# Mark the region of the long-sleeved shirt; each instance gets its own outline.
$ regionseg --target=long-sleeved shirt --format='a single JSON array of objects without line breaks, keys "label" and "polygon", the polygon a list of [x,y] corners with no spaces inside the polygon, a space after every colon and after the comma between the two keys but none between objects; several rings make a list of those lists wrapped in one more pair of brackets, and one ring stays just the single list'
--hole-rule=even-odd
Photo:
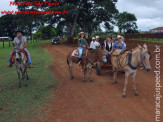
[{"label": "long-sleeved shirt", "polygon": [[78,40],[78,47],[82,47],[84,44],[84,46],[88,46],[88,44],[86,40],[87,39],[81,38]]}]

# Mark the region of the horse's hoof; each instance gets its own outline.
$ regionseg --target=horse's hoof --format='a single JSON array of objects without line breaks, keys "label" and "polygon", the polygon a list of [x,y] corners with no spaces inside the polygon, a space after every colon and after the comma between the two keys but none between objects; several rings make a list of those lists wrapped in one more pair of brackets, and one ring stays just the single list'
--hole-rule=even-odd
[{"label": "horse's hoof", "polygon": [[18,88],[21,88],[21,85],[19,85]]},{"label": "horse's hoof", "polygon": [[113,82],[113,85],[117,84],[119,82],[115,81],[117,82]]},{"label": "horse's hoof", "polygon": [[83,82],[86,82],[85,78],[84,80],[83,78]]},{"label": "horse's hoof", "polygon": [[93,82],[92,78],[91,80],[90,78],[90,82]]},{"label": "horse's hoof", "polygon": [[28,87],[27,83],[25,86],[26,87]]},{"label": "horse's hoof", "polygon": [[139,96],[139,94],[137,93],[135,93],[135,96]]},{"label": "horse's hoof", "polygon": [[29,78],[26,79],[29,80]]},{"label": "horse's hoof", "polygon": [[126,98],[126,95],[122,95],[122,98]]}]

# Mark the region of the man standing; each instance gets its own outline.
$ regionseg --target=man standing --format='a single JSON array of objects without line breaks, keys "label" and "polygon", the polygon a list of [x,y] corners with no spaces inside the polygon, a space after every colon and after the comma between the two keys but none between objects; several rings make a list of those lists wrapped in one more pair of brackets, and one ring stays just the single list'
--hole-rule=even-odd
[{"label": "man standing", "polygon": [[[13,43],[14,47],[18,48],[26,53],[26,54],[28,58],[29,69],[30,68],[32,68],[31,64],[32,64],[30,55],[26,47],[27,45],[27,41],[25,37],[24,37],[22,32],[20,31],[15,32],[17,33],[17,35],[14,39]],[[14,52],[13,50],[10,54],[9,63],[8,67],[12,67],[12,61],[14,56]]]}]

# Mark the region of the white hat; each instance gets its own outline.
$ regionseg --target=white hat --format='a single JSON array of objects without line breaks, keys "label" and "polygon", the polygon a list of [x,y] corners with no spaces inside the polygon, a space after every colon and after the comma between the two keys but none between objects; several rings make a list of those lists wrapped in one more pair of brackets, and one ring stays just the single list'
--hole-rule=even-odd
[{"label": "white hat", "polygon": [[117,37],[118,40],[119,38],[123,39],[123,36],[119,35]]},{"label": "white hat", "polygon": [[99,36],[96,36],[96,40],[98,38],[99,40]]},{"label": "white hat", "polygon": [[97,38],[93,37],[92,36],[92,40],[95,40]]}]

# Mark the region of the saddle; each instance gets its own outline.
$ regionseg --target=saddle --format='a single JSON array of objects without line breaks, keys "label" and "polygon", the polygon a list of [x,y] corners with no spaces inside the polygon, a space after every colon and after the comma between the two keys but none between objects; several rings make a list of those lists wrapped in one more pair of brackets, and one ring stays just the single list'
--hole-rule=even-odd
[{"label": "saddle", "polygon": [[80,50],[76,49],[72,52],[71,56],[76,57],[80,56],[79,55],[79,51]]},{"label": "saddle", "polygon": [[[76,59],[79,55],[79,51],[80,50],[77,49],[73,50],[73,52],[71,54],[72,57],[76,57]],[[87,50],[88,49],[84,49],[82,55],[82,57],[86,54]]]},{"label": "saddle", "polygon": [[122,50],[115,50],[112,54],[111,59],[112,65],[120,69],[123,69],[123,65],[125,65],[127,60],[124,60],[129,53],[131,51],[126,50],[122,52],[120,51]]}]

